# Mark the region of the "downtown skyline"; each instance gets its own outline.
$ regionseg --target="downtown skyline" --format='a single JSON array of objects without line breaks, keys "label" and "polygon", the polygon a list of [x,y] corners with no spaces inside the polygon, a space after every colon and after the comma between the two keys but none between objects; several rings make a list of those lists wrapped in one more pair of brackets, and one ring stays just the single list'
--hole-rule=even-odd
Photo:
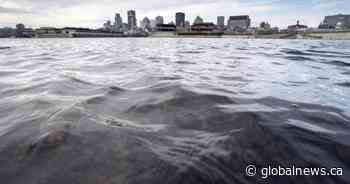
[{"label": "downtown skyline", "polygon": [[164,17],[164,23],[175,21],[175,12],[182,12],[186,13],[186,20],[193,22],[196,16],[201,16],[207,22],[216,22],[217,16],[223,16],[227,17],[233,15],[248,14],[252,19],[252,26],[258,26],[261,21],[268,21],[273,26],[277,26],[283,28],[294,23],[298,20],[312,27],[317,27],[326,15],[342,13],[345,14],[349,13],[346,9],[346,4],[350,3],[350,0],[314,0],[307,2],[298,0],[294,1],[271,0],[259,1],[238,1],[218,0],[220,1],[206,0],[202,1],[196,0],[191,0],[167,2],[163,2],[158,0],[144,1],[137,0],[132,2],[112,0],[102,0],[98,1],[92,0],[57,0],[53,2],[49,2],[42,0],[0,0],[0,27],[11,26],[21,22],[31,27],[40,27],[45,26],[62,27],[67,26],[88,27],[99,28],[104,21],[114,19],[113,14],[120,13],[123,20],[127,20],[126,14],[129,9],[134,9],[137,13],[137,23],[145,17],[152,19],[159,15]]}]

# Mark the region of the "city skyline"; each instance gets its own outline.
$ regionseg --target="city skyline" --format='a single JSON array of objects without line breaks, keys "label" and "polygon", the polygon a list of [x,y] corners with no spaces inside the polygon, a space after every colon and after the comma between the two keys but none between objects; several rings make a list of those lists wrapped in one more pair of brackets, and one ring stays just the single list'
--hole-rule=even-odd
[{"label": "city skyline", "polygon": [[[325,16],[330,14],[347,13],[345,4],[350,2],[350,0],[313,0],[309,2],[305,2],[298,0],[292,2],[279,0],[251,1],[233,1],[221,0],[217,1],[207,0],[202,1],[196,0],[177,1],[164,3],[157,0],[152,0],[146,3],[137,0],[132,2],[105,0],[96,1],[94,0],[57,0],[53,2],[47,2],[43,0],[0,0],[0,27],[11,26],[21,22],[31,27],[54,26],[54,27],[73,26],[99,28],[103,22],[109,20],[114,21],[114,14],[119,12],[124,23],[127,19],[127,11],[132,9],[137,11],[137,20],[141,20],[145,17],[152,19],[159,15],[164,17],[164,22],[167,23],[172,21],[175,22],[175,12],[184,12],[186,15],[186,19],[192,23],[197,16],[201,17],[207,22],[216,22],[218,16],[225,16],[226,19],[233,15],[248,14],[252,19],[252,26],[258,26],[261,21],[268,21],[272,26],[285,27],[291,24],[295,24],[296,20],[300,20],[304,24],[314,27],[318,26]],[[218,11],[211,11],[214,9]]]}]

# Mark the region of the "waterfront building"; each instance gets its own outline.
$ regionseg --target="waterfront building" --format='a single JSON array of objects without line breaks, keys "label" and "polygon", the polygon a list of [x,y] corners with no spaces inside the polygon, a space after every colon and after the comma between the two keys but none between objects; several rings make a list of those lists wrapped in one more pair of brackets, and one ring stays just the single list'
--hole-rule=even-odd
[{"label": "waterfront building", "polygon": [[174,24],[157,24],[156,29],[152,34],[151,36],[154,37],[175,37],[176,35],[176,25]]},{"label": "waterfront building", "polygon": [[203,23],[205,22],[201,23],[193,24],[191,27],[191,31],[212,31],[216,29],[216,27],[214,23],[208,22]]},{"label": "waterfront building", "polygon": [[94,30],[96,29],[82,28],[66,27],[62,29],[62,31],[66,38],[67,37],[73,38],[86,37],[122,37],[125,35],[121,32],[118,32],[110,31],[102,29]]},{"label": "waterfront building", "polygon": [[238,16],[230,16],[228,21],[227,26],[228,30],[234,32],[244,32],[249,28],[251,24],[251,20],[249,16],[247,15],[242,15]]},{"label": "waterfront building", "polygon": [[155,18],[156,24],[156,25],[159,24],[164,24],[164,20],[163,16],[158,16]]},{"label": "waterfront building", "polygon": [[300,22],[298,19],[297,24],[288,26],[288,32],[298,32],[307,31],[305,30],[309,27],[308,26],[300,24]]},{"label": "waterfront building", "polygon": [[175,16],[176,22],[176,26],[179,27],[185,27],[185,13],[179,12],[177,12]]},{"label": "waterfront building", "polygon": [[123,26],[122,18],[120,14],[118,13],[116,13],[115,16],[114,27],[113,25],[114,29],[112,30],[117,31],[121,31]]},{"label": "waterfront building", "polygon": [[35,36],[35,33],[33,29],[29,28],[25,28],[25,25],[23,24],[18,24],[17,23],[16,28],[15,36],[19,38],[31,38]]},{"label": "waterfront building", "polygon": [[143,30],[149,31],[153,28],[151,26],[151,22],[148,17],[145,17],[140,23],[140,25]]},{"label": "waterfront building", "polygon": [[190,31],[178,31],[178,33],[176,33],[180,36],[189,37],[221,37],[223,34],[223,32],[219,30],[217,30],[217,26],[213,23],[209,22],[204,22],[202,23],[197,23],[192,25]]},{"label": "waterfront building", "polygon": [[225,17],[223,16],[218,16],[217,19],[217,26],[221,28],[224,28],[225,26]]},{"label": "waterfront building", "polygon": [[203,19],[199,16],[197,16],[193,24],[199,24],[203,23]]},{"label": "waterfront building", "polygon": [[341,29],[350,28],[350,15],[337,14],[339,15],[334,15],[326,16],[321,24],[320,24],[319,28],[322,29],[334,29],[336,28]]},{"label": "waterfront building", "polygon": [[0,31],[0,38],[6,38],[15,36],[15,29],[8,27],[3,27],[5,28],[1,28]]},{"label": "waterfront building", "polygon": [[111,31],[113,27],[110,20],[106,21],[103,25],[103,27],[106,31],[107,30]]},{"label": "waterfront building", "polygon": [[52,27],[42,27],[40,28],[35,30],[35,33],[36,37],[41,38],[55,38],[62,37],[66,37],[68,36],[64,34],[62,29],[60,29]]},{"label": "waterfront building", "polygon": [[137,27],[137,23],[136,14],[135,10],[130,10],[127,12],[128,20],[128,27],[129,25],[128,29],[131,30],[136,30]]}]

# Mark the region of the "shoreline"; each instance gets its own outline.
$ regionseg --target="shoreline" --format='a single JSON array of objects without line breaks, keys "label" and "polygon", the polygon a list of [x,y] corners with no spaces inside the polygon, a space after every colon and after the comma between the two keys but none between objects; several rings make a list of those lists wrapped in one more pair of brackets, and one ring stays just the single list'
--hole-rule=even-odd
[{"label": "shoreline", "polygon": [[[108,37],[109,36],[103,37],[93,37],[95,36],[87,37],[73,37],[76,38],[225,38],[248,39],[286,39],[317,40],[350,40],[350,30],[346,30],[344,31],[323,32],[321,31],[309,32],[291,33],[287,33],[265,34],[224,34],[220,36],[216,35],[216,36],[211,35],[205,36],[207,35],[180,35],[174,34],[158,36],[148,35],[150,36],[132,36],[128,35]],[[46,36],[36,36],[29,39],[52,38],[72,38],[59,35],[55,36],[56,35]],[[16,37],[0,37],[0,39],[17,39]],[[24,38],[17,38],[22,39]]]}]

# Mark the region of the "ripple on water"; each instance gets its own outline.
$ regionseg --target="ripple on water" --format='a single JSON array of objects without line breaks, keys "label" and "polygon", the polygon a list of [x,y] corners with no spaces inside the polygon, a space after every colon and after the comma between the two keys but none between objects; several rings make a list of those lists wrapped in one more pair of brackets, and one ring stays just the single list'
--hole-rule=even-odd
[{"label": "ripple on water", "polygon": [[[166,183],[171,184],[184,183],[221,184],[262,182],[256,178],[248,178],[243,171],[247,165],[254,163],[259,167],[270,165],[328,167],[335,166],[347,169],[350,163],[350,138],[349,95],[347,77],[349,43],[309,41],[265,40],[197,39],[97,39],[16,39],[2,43],[12,48],[1,49],[0,78],[0,181],[4,183],[53,183]],[[339,177],[271,178],[269,183],[349,183],[350,179],[347,174]],[[337,67],[324,67],[329,64]]]}]

